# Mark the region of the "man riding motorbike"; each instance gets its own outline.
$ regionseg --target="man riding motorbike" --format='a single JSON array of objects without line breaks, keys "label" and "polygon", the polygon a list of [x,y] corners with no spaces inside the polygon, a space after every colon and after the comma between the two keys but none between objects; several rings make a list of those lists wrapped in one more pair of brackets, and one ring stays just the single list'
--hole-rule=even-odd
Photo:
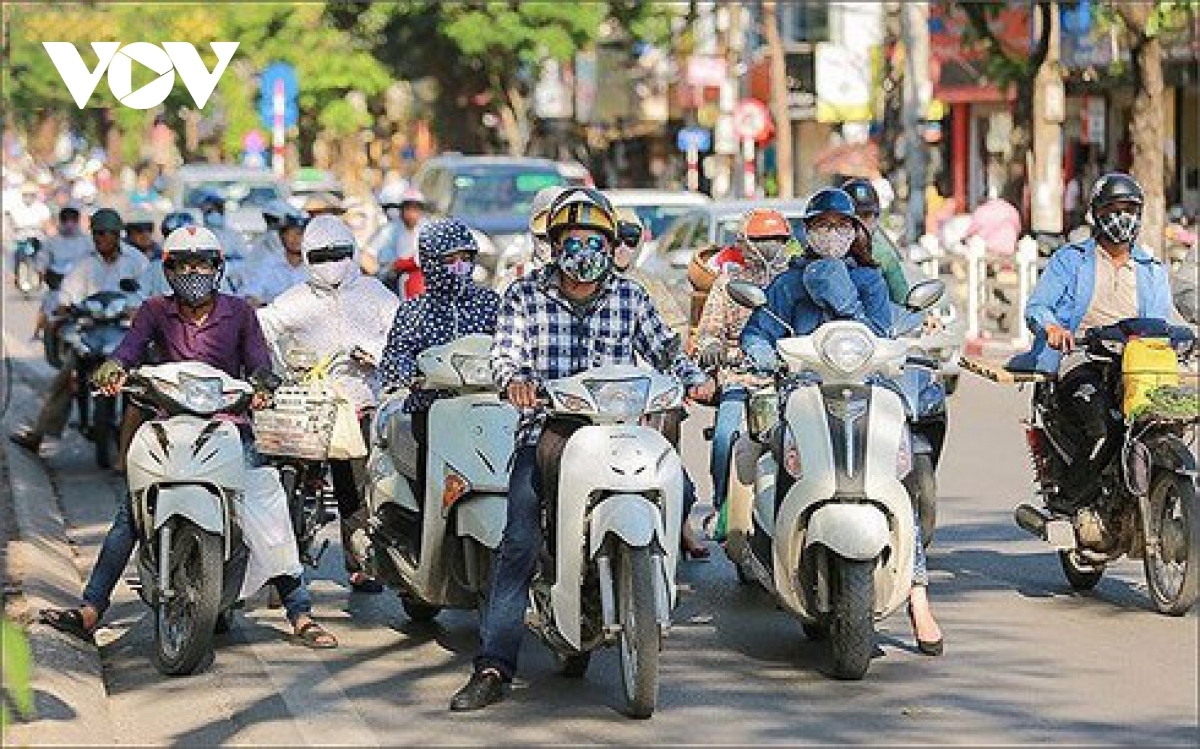
[{"label": "man riding motorbike", "polygon": [[68,203],[59,210],[56,235],[46,237],[38,261],[47,289],[44,295],[35,328],[35,336],[44,331],[58,306],[59,290],[66,275],[79,261],[93,252],[94,246],[91,238],[81,232],[81,211],[75,203]]},{"label": "man riding motorbike", "polygon": [[[285,353],[293,348],[307,350],[322,358],[348,353],[351,359],[331,369],[332,387],[356,409],[365,435],[368,431],[371,410],[376,404],[374,374],[400,301],[378,279],[362,274],[355,257],[357,244],[349,227],[337,216],[320,215],[309,220],[301,243],[309,275],[306,283],[292,287],[258,312],[263,330],[279,361],[286,361]],[[375,593],[382,592],[382,586],[363,572],[351,553],[349,540],[361,517],[363,491],[366,478],[366,458],[329,461],[340,516],[345,565],[353,591]]]},{"label": "man riding motorbike", "polygon": [[[474,333],[494,334],[500,299],[496,292],[473,281],[472,277],[478,246],[468,227],[459,220],[451,218],[435,220],[422,225],[418,238],[421,265],[425,278],[425,292],[419,297],[401,302],[390,330],[379,368],[381,383],[385,388],[412,386],[417,375],[417,356],[425,350]],[[414,390],[403,404],[403,411],[412,414],[412,431],[420,449],[418,467],[419,496],[423,496],[428,440],[428,414],[432,402],[443,395],[436,391]]]},{"label": "man riding motorbike", "polygon": [[[264,407],[269,396],[262,388],[270,371],[270,355],[252,308],[240,299],[217,292],[225,260],[217,237],[207,229],[191,226],[177,230],[164,242],[164,268],[174,296],[149,298],[140,309],[128,334],[110,358],[96,372],[94,380],[104,393],[115,397],[123,387],[128,369],[142,364],[153,341],[165,362],[198,361],[217,367],[232,377],[250,379],[258,389],[255,406]],[[131,515],[131,498],[127,496],[120,504],[83,593],[80,608],[42,610],[41,621],[57,629],[89,641],[110,603],[111,596],[132,554],[137,539]],[[335,648],[338,641],[311,618],[311,596],[302,575],[277,577],[271,580],[284,603],[286,614],[299,640],[313,648]],[[249,425],[240,424],[244,442],[250,443]]]},{"label": "man riding motorbike", "polygon": [[125,235],[124,240],[127,245],[141,252],[146,258],[149,263],[160,258],[162,250],[160,245],[153,238],[154,224],[153,218],[147,213],[139,210],[134,216],[124,222]]},{"label": "man riding motorbike", "polygon": [[902,305],[908,293],[909,285],[905,277],[898,252],[882,235],[882,229],[878,223],[881,211],[879,195],[870,181],[862,178],[855,178],[845,181],[841,188],[854,200],[856,213],[871,238],[871,256],[879,266],[887,285],[890,299],[895,304]]},{"label": "man riding motorbike", "polygon": [[1098,473],[1097,454],[1109,430],[1111,405],[1101,365],[1062,359],[1074,349],[1077,338],[1091,328],[1109,325],[1128,318],[1170,319],[1174,311],[1167,268],[1146,249],[1137,244],[1145,199],[1142,188],[1130,175],[1114,172],[1097,179],[1087,205],[1095,237],[1057,249],[1039,278],[1026,305],[1026,323],[1036,338],[1030,350],[1014,357],[1007,366],[1017,370],[1031,370],[1058,374],[1058,415],[1078,438],[1064,448],[1076,458],[1071,475],[1079,478]]},{"label": "man riding motorbike", "polygon": [[496,385],[521,412],[510,479],[507,522],[495,566],[481,632],[482,646],[468,683],[451,699],[451,711],[478,710],[499,700],[515,672],[531,581],[542,544],[541,507],[543,489],[538,476],[539,452],[551,462],[566,443],[570,430],[560,423],[547,430],[539,398],[539,383],[573,375],[600,364],[634,364],[636,355],[680,376],[693,399],[705,400],[713,396],[714,384],[682,354],[679,339],[663,322],[643,288],[613,271],[613,253],[618,224],[607,200],[594,189],[574,188],[557,197],[548,217],[547,231],[552,247],[553,263],[513,282],[502,300],[492,364]]},{"label": "man riding motorbike", "polygon": [[418,259],[417,237],[423,218],[425,198],[419,191],[411,187],[402,189],[397,185],[392,185],[381,192],[380,202],[388,221],[369,242],[362,255],[363,271],[377,276],[389,288],[397,292],[405,299],[413,298],[421,294],[424,289],[424,281]]},{"label": "man riding motorbike", "polygon": [[[159,257],[150,260],[149,264],[139,279],[139,291],[143,298],[171,295],[172,291],[165,277],[162,260],[161,252]],[[189,212],[180,211],[167,213],[163,218],[160,224],[160,234],[164,241],[177,229],[186,226],[196,225],[195,220]],[[229,290],[223,286],[224,292]]]},{"label": "man riding motorbike", "polygon": [[[66,276],[56,297],[56,316],[66,315],[72,306],[93,294],[104,291],[131,293],[131,285],[144,271],[148,262],[139,251],[121,244],[120,235],[123,225],[120,215],[115,210],[104,208],[96,211],[91,218],[92,241],[95,247],[95,252],[77,262]],[[50,384],[35,424],[9,437],[13,442],[30,451],[37,452],[45,435],[60,437],[71,410],[73,394],[72,382],[76,367],[73,355],[69,355]],[[87,387],[82,382],[77,387]]]},{"label": "man riding motorbike", "polygon": [[726,291],[731,280],[745,280],[765,288],[788,267],[786,247],[793,235],[787,218],[774,209],[754,209],[744,214],[735,242],[742,255],[742,263],[724,268],[711,287],[700,317],[695,346],[697,362],[704,368],[716,371],[719,388],[717,411],[712,440],[713,444],[710,468],[714,491],[714,508],[718,520],[710,530],[713,539],[719,542],[725,539],[725,518],[723,506],[728,490],[731,447],[730,442],[744,419],[748,388],[763,383],[760,378],[734,372],[728,365],[734,363],[730,355],[740,353],[738,340],[751,312],[733,302]]},{"label": "man riding motorbike", "polygon": [[270,254],[261,255],[253,276],[244,290],[244,295],[255,307],[267,304],[292,287],[308,281],[308,268],[304,261],[302,247],[303,233],[308,219],[302,213],[289,207],[276,220],[274,233],[280,245],[280,251],[269,250]]}]

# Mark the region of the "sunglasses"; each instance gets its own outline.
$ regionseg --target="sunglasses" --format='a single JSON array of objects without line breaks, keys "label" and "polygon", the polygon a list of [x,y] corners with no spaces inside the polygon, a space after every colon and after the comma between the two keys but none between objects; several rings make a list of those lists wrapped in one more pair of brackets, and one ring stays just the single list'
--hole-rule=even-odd
[{"label": "sunglasses", "polygon": [[603,251],[608,248],[608,242],[606,238],[597,234],[584,237],[568,237],[562,241],[562,249],[567,252],[572,253],[576,253],[581,251],[586,247],[589,251],[596,252]]},{"label": "sunglasses", "polygon": [[309,264],[318,264],[339,261],[353,257],[354,248],[350,245],[333,245],[328,247],[318,248],[308,251],[307,256]]}]

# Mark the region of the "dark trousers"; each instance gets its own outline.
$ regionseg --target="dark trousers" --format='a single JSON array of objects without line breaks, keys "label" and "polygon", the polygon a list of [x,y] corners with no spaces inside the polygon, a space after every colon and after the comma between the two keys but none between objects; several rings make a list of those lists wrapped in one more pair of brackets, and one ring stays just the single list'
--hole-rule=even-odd
[{"label": "dark trousers", "polygon": [[[354,530],[365,526],[366,515],[363,503],[367,473],[367,462],[366,457],[346,460],[329,460],[334,494],[338,505],[342,545],[346,571],[351,574],[361,572],[361,566],[350,551],[350,540]],[[370,444],[370,412],[360,417],[360,424],[366,443]]]}]

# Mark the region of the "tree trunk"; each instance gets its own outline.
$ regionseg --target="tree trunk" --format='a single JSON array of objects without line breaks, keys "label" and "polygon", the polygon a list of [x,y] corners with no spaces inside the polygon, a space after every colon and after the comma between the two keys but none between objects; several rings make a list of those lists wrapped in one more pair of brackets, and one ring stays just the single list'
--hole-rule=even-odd
[{"label": "tree trunk", "polygon": [[1146,192],[1140,241],[1160,256],[1164,258],[1164,234],[1166,213],[1164,159],[1164,125],[1165,97],[1161,41],[1156,37],[1143,36],[1144,27],[1137,30],[1139,38],[1131,53],[1136,84],[1136,92],[1129,127],[1129,138],[1132,148],[1131,174]]},{"label": "tree trunk", "polygon": [[903,86],[903,107],[902,118],[905,144],[904,167],[908,177],[908,199],[905,229],[905,243],[916,242],[924,232],[926,207],[925,198],[928,159],[921,125],[926,120],[932,87],[929,77],[929,2],[905,2],[901,8],[901,35],[905,50],[906,65]]},{"label": "tree trunk", "polygon": [[778,179],[778,197],[787,199],[795,196],[794,182],[795,172],[793,154],[793,140],[789,113],[786,59],[778,27],[777,4],[774,0],[764,0],[763,9],[765,35],[770,55],[771,111],[775,126],[776,164]]}]

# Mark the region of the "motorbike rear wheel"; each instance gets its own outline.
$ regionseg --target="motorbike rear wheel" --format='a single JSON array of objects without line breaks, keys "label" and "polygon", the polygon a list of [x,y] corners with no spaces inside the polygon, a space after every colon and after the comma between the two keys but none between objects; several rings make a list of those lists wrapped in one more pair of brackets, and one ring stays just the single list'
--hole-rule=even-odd
[{"label": "motorbike rear wheel", "polygon": [[215,630],[221,602],[223,578],[223,551],[220,537],[203,530],[189,521],[173,522],[169,551],[161,548],[160,553],[170,553],[170,585],[174,593],[171,599],[159,601],[155,607],[154,658],[156,668],[165,675],[189,675],[211,657]]},{"label": "motorbike rear wheel", "polygon": [[1091,565],[1082,561],[1074,551],[1059,551],[1059,557],[1062,568],[1069,583],[1074,590],[1081,591],[1090,590],[1096,586],[1104,574],[1105,564]]},{"label": "motorbike rear wheel", "polygon": [[1196,603],[1200,586],[1200,510],[1197,506],[1196,485],[1191,477],[1164,468],[1154,471],[1149,494],[1150,527],[1159,540],[1159,547],[1156,554],[1147,549],[1144,555],[1144,568],[1151,597],[1159,613],[1172,616],[1180,616],[1188,612]]},{"label": "motorbike rear wheel", "polygon": [[856,561],[831,555],[833,578],[836,585],[829,628],[834,677],[846,680],[859,680],[865,677],[875,645],[875,634],[873,614],[874,600],[874,561]]},{"label": "motorbike rear wheel", "polygon": [[661,644],[661,635],[656,613],[654,561],[647,546],[629,547],[619,543],[616,550],[616,575],[618,619],[621,627],[618,637],[618,646],[626,711],[630,717],[641,719],[650,718],[656,706],[658,689],[659,655]]}]

